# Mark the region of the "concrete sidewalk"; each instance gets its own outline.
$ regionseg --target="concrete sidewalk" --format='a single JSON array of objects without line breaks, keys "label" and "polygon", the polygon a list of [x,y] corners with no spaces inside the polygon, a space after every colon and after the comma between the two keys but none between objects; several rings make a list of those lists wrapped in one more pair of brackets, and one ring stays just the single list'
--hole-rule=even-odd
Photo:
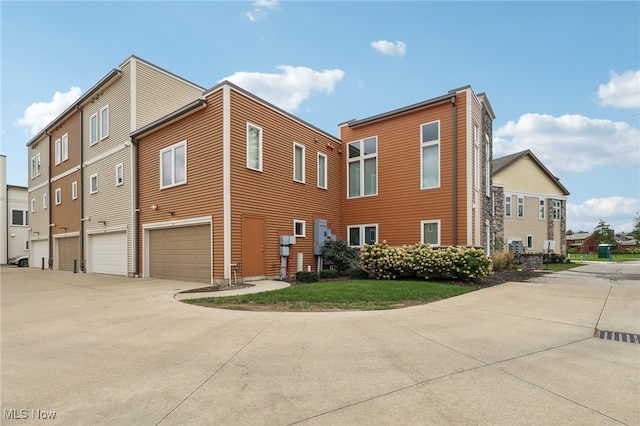
[{"label": "concrete sidewalk", "polygon": [[240,288],[235,288],[231,286],[226,289],[217,291],[210,291],[194,293],[190,293],[180,292],[175,294],[176,300],[180,300],[210,297],[219,297],[239,295],[257,293],[276,290],[290,287],[289,283],[283,281],[267,280],[261,280],[257,281],[253,281],[246,283],[251,285],[250,287]]},{"label": "concrete sidewalk", "polygon": [[[47,424],[170,425],[240,424],[245,425],[325,424],[410,425],[619,424],[640,425],[640,345],[593,338],[595,328],[640,333],[640,289],[631,286],[548,283],[507,283],[427,305],[390,311],[323,313],[240,312],[187,305],[174,299],[175,293],[198,286],[186,283],[11,268],[2,268],[2,424],[43,424],[33,416],[46,411],[57,413]],[[12,420],[24,413],[26,420]]]}]

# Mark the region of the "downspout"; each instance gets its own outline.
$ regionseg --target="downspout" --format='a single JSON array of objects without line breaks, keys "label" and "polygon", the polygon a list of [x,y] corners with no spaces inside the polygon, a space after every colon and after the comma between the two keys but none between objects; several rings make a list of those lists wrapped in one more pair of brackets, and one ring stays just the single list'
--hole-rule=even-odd
[{"label": "downspout", "polygon": [[49,158],[48,159],[48,170],[47,193],[47,198],[48,220],[48,252],[47,265],[48,269],[53,269],[52,256],[53,246],[52,225],[52,211],[51,204],[52,200],[51,195],[51,177],[50,156],[51,150],[50,144],[51,136],[47,129],[45,133],[47,136],[47,142]]},{"label": "downspout", "polygon": [[83,114],[83,110],[77,105],[76,108],[80,114],[80,190],[80,218],[80,272],[86,272],[85,263],[85,258],[84,254],[85,252],[84,241],[85,228],[84,197],[84,169],[83,165],[84,161],[84,151]]},{"label": "downspout", "polygon": [[452,109],[453,133],[453,161],[452,168],[453,178],[452,199],[453,203],[452,208],[453,230],[453,246],[457,245],[457,172],[457,118],[456,99],[454,95],[451,99]]},{"label": "downspout", "polygon": [[139,245],[139,216],[140,212],[139,203],[138,165],[139,158],[137,141],[135,138],[131,138],[132,148],[132,158],[131,173],[133,177],[132,182],[133,187],[132,191],[133,195],[133,212],[132,237],[133,267],[134,268],[133,275],[136,279],[140,276],[139,267],[138,249]]}]

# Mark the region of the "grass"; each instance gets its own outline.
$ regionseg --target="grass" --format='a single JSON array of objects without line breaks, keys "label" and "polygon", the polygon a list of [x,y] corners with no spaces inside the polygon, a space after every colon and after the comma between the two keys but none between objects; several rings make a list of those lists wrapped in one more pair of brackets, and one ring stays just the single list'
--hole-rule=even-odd
[{"label": "grass", "polygon": [[543,267],[544,270],[555,271],[562,271],[571,269],[576,267],[583,266],[584,266],[584,263],[578,263],[575,261],[570,262],[572,263],[552,263],[544,264]]},{"label": "grass", "polygon": [[[569,256],[572,262],[591,261],[610,262],[609,258],[598,258],[598,253],[591,253],[586,255],[578,254],[570,254]],[[612,262],[640,261],[640,254],[630,254],[625,253],[621,254],[612,254]]]},{"label": "grass", "polygon": [[406,305],[407,301],[426,303],[460,295],[478,289],[474,286],[464,286],[416,280],[397,281],[385,280],[345,280],[312,284],[296,285],[284,289],[267,292],[234,296],[202,298],[183,300],[187,303],[221,307],[229,309],[241,309],[248,304],[267,305],[279,304],[284,310],[299,311],[326,310],[373,310],[390,309]]}]

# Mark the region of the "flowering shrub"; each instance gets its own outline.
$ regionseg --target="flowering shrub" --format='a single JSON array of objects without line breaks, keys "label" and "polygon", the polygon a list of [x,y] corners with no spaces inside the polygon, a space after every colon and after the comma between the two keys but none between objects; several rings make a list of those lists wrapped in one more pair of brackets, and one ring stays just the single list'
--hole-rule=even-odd
[{"label": "flowering shrub", "polygon": [[360,259],[362,269],[371,276],[378,279],[394,279],[400,277],[422,277],[426,279],[445,278],[455,278],[465,280],[475,280],[493,274],[491,260],[487,257],[482,249],[461,247],[450,247],[439,249],[433,249],[429,244],[418,244],[411,246],[404,246],[400,248],[391,248],[384,242],[370,245],[366,244],[361,250]]}]

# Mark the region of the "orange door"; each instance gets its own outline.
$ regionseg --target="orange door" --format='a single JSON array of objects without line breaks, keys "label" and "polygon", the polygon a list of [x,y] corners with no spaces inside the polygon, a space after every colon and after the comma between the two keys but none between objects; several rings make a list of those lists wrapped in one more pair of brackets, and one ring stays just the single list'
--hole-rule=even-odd
[{"label": "orange door", "polygon": [[266,276],[266,236],[265,219],[258,217],[251,217],[243,216],[242,221],[242,275],[246,277],[257,276]]}]

